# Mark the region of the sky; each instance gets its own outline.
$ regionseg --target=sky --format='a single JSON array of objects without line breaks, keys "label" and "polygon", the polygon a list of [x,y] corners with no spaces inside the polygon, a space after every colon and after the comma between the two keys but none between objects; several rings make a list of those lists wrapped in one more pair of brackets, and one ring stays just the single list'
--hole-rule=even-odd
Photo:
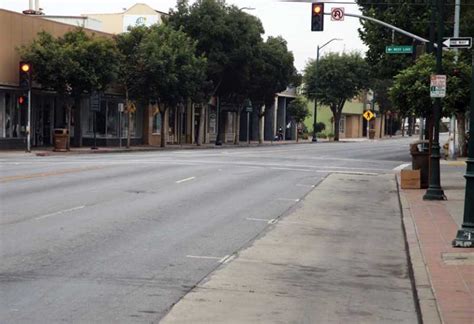
[{"label": "sky", "polygon": [[[309,59],[315,59],[317,46],[321,46],[328,41],[334,38],[341,38],[341,41],[333,41],[320,51],[321,56],[329,52],[357,51],[364,53],[367,49],[360,39],[357,30],[361,26],[357,18],[345,17],[344,21],[331,21],[330,16],[325,16],[324,32],[311,32],[310,28],[311,22],[311,3],[283,2],[275,0],[227,0],[227,3],[236,5],[240,8],[247,7],[255,8],[252,10],[245,10],[250,14],[259,17],[263,24],[265,31],[265,36],[282,36],[287,40],[289,49],[295,54],[295,67],[302,72]],[[122,12],[124,8],[129,8],[138,2],[147,4],[158,11],[168,12],[169,8],[175,7],[176,0],[68,0],[40,0],[40,6],[47,15],[77,15],[91,13],[109,13]],[[0,8],[19,12],[28,8],[29,0],[0,0]],[[325,12],[330,12],[332,7],[344,7],[346,13],[360,14],[356,5],[347,4],[325,3]],[[330,0],[334,2],[341,1],[348,2],[347,0]]]}]

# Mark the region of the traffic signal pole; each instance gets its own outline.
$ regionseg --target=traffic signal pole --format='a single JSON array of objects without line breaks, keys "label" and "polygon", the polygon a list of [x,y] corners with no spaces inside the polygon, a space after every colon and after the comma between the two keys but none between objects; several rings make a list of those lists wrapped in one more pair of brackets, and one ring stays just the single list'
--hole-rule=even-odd
[{"label": "traffic signal pole", "polygon": [[31,151],[31,88],[29,88],[28,91],[28,100],[27,119],[27,152],[30,153]]}]

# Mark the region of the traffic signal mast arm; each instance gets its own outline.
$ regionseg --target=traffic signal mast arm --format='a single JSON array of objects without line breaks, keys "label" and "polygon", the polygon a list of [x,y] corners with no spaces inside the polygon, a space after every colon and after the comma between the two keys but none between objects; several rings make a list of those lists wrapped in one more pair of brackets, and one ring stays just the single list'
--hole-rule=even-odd
[{"label": "traffic signal mast arm", "polygon": [[[344,13],[344,16],[353,17],[357,18],[374,22],[381,25],[389,28],[395,31],[425,43],[429,43],[430,41],[429,40],[419,36],[387,23],[380,20],[374,18],[361,15],[348,13]],[[331,15],[331,13],[324,13],[324,15]],[[437,45],[435,42],[434,46],[437,47]]]}]

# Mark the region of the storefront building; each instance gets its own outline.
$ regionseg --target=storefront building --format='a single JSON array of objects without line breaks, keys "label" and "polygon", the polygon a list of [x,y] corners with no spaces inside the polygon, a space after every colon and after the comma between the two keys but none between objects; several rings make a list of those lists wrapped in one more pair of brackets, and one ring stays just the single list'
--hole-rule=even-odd
[{"label": "storefront building", "polygon": [[[53,36],[58,37],[76,27],[70,25],[45,19],[41,16],[31,16],[0,9],[0,72],[0,149],[16,149],[26,148],[26,143],[28,116],[27,109],[18,103],[18,97],[27,95],[19,86],[19,66],[20,58],[16,49],[21,46],[31,43],[39,31],[50,32]],[[33,83],[31,95],[31,145],[35,147],[52,146],[54,129],[66,127],[70,119],[71,129],[71,137],[74,138],[75,115],[75,109],[80,109],[81,136],[83,145],[92,145],[94,136],[94,121],[93,114],[90,109],[90,98],[85,94],[81,101],[80,107],[73,107],[70,114],[67,105],[66,98],[62,98],[54,92],[42,89],[40,85]],[[98,145],[119,145],[119,137],[127,138],[128,120],[119,109],[124,100],[121,94],[105,93],[101,98],[100,109],[96,114],[97,127],[96,134]],[[138,107],[137,112],[132,114],[130,132],[134,143],[139,144],[143,142],[143,119],[144,111],[143,107]],[[89,33],[93,33],[99,36],[111,37],[111,35],[85,29]]]}]

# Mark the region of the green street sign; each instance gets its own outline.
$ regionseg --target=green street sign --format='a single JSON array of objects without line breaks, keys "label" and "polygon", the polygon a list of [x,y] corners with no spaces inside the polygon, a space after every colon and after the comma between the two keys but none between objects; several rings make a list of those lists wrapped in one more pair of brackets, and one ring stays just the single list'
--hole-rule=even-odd
[{"label": "green street sign", "polygon": [[388,54],[412,54],[413,52],[413,46],[397,45],[392,45],[390,46],[386,46],[386,51],[384,51]]}]

